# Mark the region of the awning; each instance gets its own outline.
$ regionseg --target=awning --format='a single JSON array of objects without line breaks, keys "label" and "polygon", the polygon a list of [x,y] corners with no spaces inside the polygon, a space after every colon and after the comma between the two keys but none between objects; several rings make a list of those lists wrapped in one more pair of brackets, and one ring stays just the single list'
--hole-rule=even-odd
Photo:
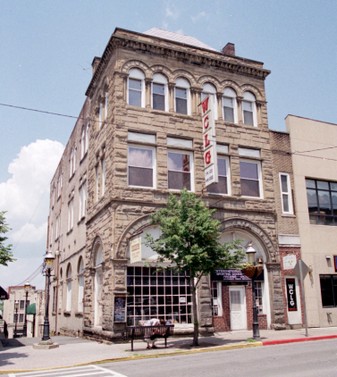
[{"label": "awning", "polygon": [[34,303],[30,304],[27,308],[26,314],[29,315],[36,315],[36,305],[37,304]]},{"label": "awning", "polygon": [[0,300],[7,300],[9,297],[7,292],[0,286]]}]

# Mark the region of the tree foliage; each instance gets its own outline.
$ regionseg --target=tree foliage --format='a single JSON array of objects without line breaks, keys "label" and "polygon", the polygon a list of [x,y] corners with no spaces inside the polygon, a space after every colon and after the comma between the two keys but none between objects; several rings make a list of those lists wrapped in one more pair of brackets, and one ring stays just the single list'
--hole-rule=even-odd
[{"label": "tree foliage", "polygon": [[193,193],[183,190],[181,193],[180,198],[172,194],[169,197],[167,206],[152,215],[152,223],[160,227],[161,233],[158,239],[154,239],[151,235],[147,235],[147,243],[153,250],[159,254],[159,261],[166,261],[177,268],[180,272],[184,273],[190,277],[190,284],[192,292],[192,296],[194,320],[194,336],[193,345],[198,345],[198,335],[199,329],[197,321],[197,307],[196,292],[198,284],[202,276],[206,275],[218,268],[226,269],[238,267],[245,256],[239,241],[223,244],[219,242],[220,232],[219,230],[220,224],[219,220],[213,218],[214,211],[207,208],[203,201]]},{"label": "tree foliage", "polygon": [[5,216],[5,212],[1,211],[0,212],[0,265],[8,266],[8,262],[12,262],[15,260],[11,251],[12,247],[11,243],[7,245],[4,243],[7,241],[8,237],[6,237],[6,233],[10,230],[6,222]]}]

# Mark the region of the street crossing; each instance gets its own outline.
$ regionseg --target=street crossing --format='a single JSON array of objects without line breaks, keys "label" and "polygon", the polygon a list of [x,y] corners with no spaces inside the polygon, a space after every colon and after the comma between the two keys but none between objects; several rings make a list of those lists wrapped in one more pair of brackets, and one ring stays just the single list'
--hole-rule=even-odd
[{"label": "street crossing", "polygon": [[89,365],[87,366],[74,367],[66,368],[52,369],[40,371],[35,371],[19,373],[13,373],[7,375],[10,377],[87,377],[85,376],[92,377],[128,377],[121,374],[99,366],[93,365]]}]

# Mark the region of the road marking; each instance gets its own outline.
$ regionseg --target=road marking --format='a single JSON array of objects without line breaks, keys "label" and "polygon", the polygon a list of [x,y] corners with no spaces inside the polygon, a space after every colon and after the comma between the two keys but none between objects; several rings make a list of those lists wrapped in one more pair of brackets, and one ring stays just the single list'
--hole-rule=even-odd
[{"label": "road marking", "polygon": [[42,371],[36,371],[26,372],[20,373],[8,374],[9,377],[83,377],[87,376],[94,377],[128,377],[122,374],[94,365],[88,365],[90,366],[76,367],[44,370]]}]

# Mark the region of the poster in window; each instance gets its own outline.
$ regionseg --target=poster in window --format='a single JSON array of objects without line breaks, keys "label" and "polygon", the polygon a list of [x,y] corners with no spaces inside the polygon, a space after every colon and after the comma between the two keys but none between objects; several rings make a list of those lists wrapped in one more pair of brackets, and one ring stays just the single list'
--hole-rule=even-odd
[{"label": "poster in window", "polygon": [[295,278],[286,278],[286,285],[287,297],[288,311],[298,311],[297,306],[296,287]]},{"label": "poster in window", "polygon": [[117,323],[121,323],[126,322],[126,298],[124,297],[115,297],[114,304],[114,322]]}]

